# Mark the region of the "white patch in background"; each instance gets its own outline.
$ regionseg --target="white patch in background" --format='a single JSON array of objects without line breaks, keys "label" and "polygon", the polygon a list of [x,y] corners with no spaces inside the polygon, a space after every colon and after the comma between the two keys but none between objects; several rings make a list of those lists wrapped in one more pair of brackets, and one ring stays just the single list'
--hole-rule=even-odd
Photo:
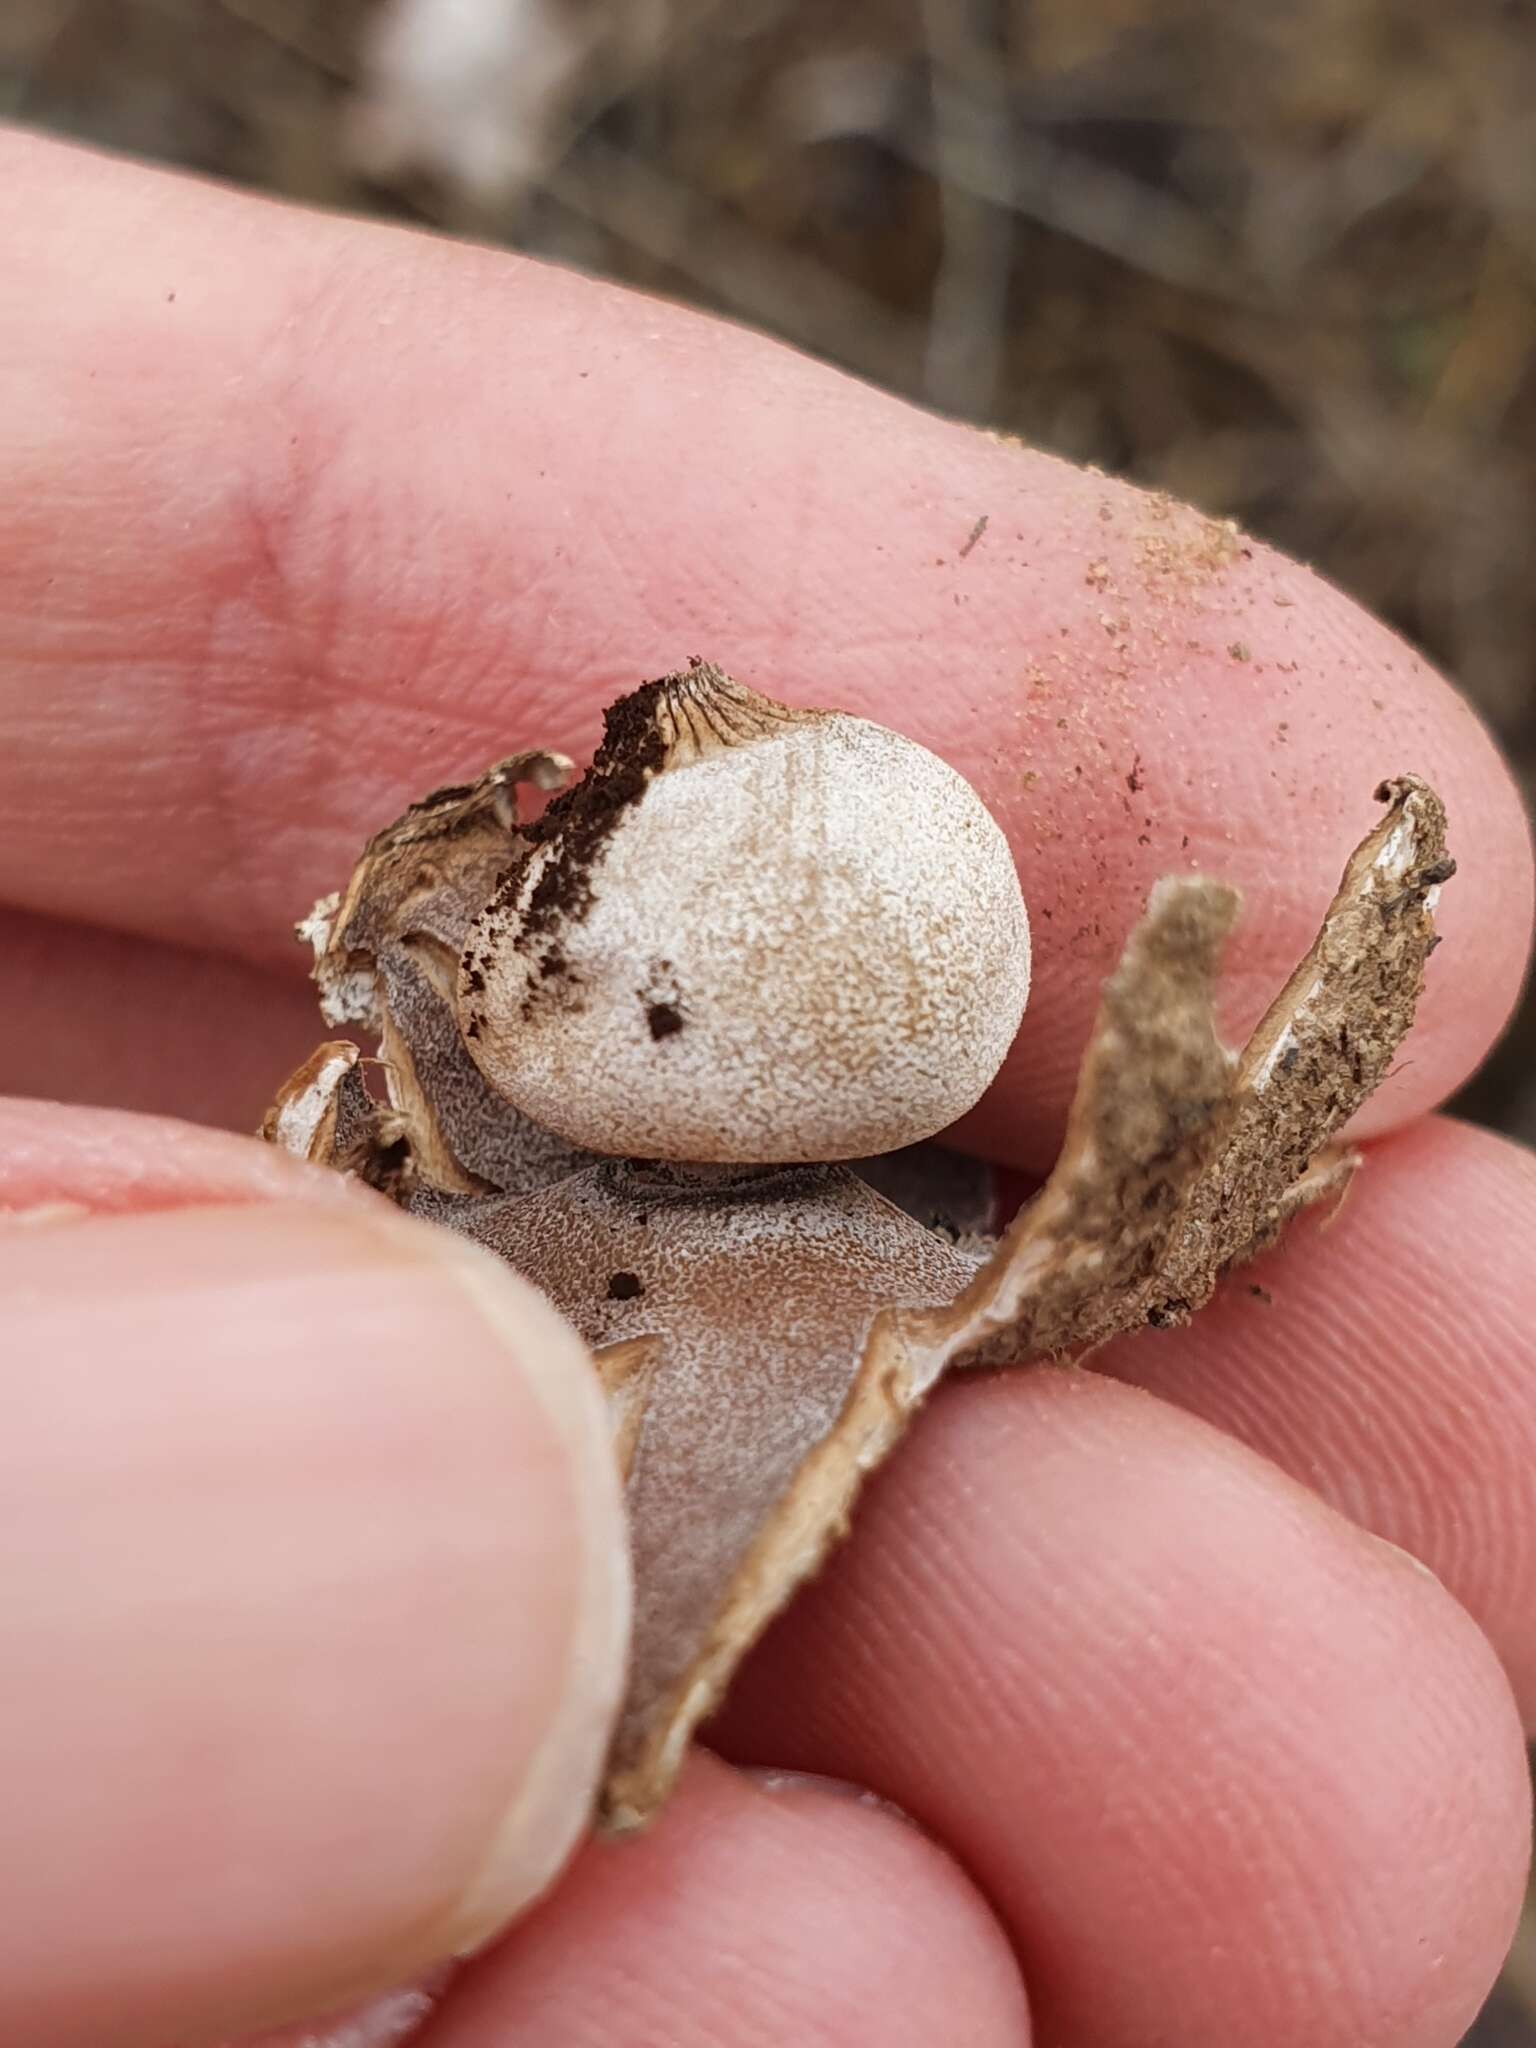
[{"label": "white patch in background", "polygon": [[349,144],[362,170],[380,178],[415,166],[445,176],[469,195],[487,200],[531,182],[544,167],[572,87],[606,30],[605,10],[586,7],[576,16],[559,0],[390,0],[377,17],[364,57],[364,87],[350,114]]}]

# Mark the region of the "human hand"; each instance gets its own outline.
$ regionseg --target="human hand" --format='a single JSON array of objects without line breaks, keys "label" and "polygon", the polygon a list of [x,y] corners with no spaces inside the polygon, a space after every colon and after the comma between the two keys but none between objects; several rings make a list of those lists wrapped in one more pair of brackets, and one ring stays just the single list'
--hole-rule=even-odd
[{"label": "human hand", "polygon": [[[290,922],[403,800],[523,742],[589,746],[605,700],[701,651],[770,692],[878,716],[955,760],[1010,830],[1036,927],[1035,985],[1019,1049],[969,1135],[1025,1168],[1049,1162],[1098,983],[1157,874],[1204,868],[1246,892],[1227,977],[1235,1036],[1306,948],[1380,777],[1413,768],[1442,791],[1461,868],[1409,1055],[1369,1108],[1370,1164],[1334,1227],[1303,1226],[1191,1328],[1114,1348],[1094,1374],[1020,1373],[946,1387],[862,1509],[854,1537],[754,1659],[673,1806],[645,1838],[584,1850],[551,1899],[460,1976],[420,2038],[433,2048],[917,2044],[1219,2048],[1434,2048],[1456,2040],[1498,1965],[1519,1903],[1529,1831],[1518,1711],[1536,1701],[1536,1385],[1524,1249],[1536,1225],[1536,1171],[1513,1146],[1426,1116],[1487,1048],[1519,981],[1531,911],[1530,851],[1513,789],[1472,717],[1405,649],[1326,586],[1192,513],[906,409],[742,333],[505,257],[283,210],[15,136],[0,143],[9,289],[0,308],[0,859],[7,1071],[20,1090],[249,1125],[315,1033]],[[622,1591],[613,1482],[573,1342],[513,1280],[348,1189],[237,1138],[116,1112],[14,1102],[0,1110],[0,1204],[50,1213],[0,1232],[14,1418],[5,1429],[7,1684],[0,1691],[0,2036],[36,2048],[184,2048],[378,1990],[450,1953],[523,1905],[580,1824],[620,1653]],[[867,1786],[922,1825],[837,1790]]]}]

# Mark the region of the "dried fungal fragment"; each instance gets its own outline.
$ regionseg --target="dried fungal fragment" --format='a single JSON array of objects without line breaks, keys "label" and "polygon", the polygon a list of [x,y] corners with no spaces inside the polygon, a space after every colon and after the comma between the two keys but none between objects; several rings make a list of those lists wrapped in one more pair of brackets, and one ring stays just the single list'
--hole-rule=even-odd
[{"label": "dried fungal fragment", "polygon": [[[1413,777],[1381,787],[1389,812],[1352,858],[1317,940],[1241,1054],[1219,1041],[1212,992],[1237,897],[1212,880],[1161,881],[1104,990],[1057,1167],[999,1240],[990,1237],[991,1180],[914,1143],[979,1098],[1000,1063],[1028,996],[1028,921],[998,829],[958,777],[910,743],[843,714],[790,712],[698,663],[615,706],[593,770],[530,825],[512,807],[516,781],[562,779],[559,756],[519,755],[470,788],[437,793],[371,842],[348,885],[306,920],[327,1015],[377,1032],[386,1099],[374,1099],[356,1046],[326,1043],[285,1087],[263,1130],[271,1141],[369,1180],[406,1208],[482,1243],[541,1286],[583,1334],[608,1397],[625,1484],[638,1596],[632,1666],[600,1808],[610,1828],[641,1824],[667,1795],[689,1741],[754,1639],[845,1529],[858,1489],[949,1366],[1084,1355],[1118,1332],[1182,1319],[1302,1205],[1338,1194],[1354,1165],[1332,1138],[1387,1068],[1411,1021],[1429,951],[1436,891],[1451,873],[1439,800]],[[874,1135],[901,1153],[860,1161]]]},{"label": "dried fungal fragment", "polygon": [[1351,858],[1317,939],[1251,1036],[1235,1080],[1240,1109],[1231,1140],[1190,1193],[1178,1236],[1166,1261],[1161,1297],[1148,1314],[1161,1325],[1182,1321],[1207,1300],[1221,1271],[1265,1247],[1303,1202],[1342,1195],[1355,1166],[1352,1154],[1326,1155],[1322,1149],[1381,1081],[1412,1021],[1426,960],[1434,946],[1433,913],[1440,887],[1456,873],[1446,849],[1446,814],[1435,792],[1415,777],[1381,784],[1375,795],[1390,808]]},{"label": "dried fungal fragment", "polygon": [[[357,1104],[359,1048],[351,1041],[329,1041],[321,1044],[285,1083],[263,1119],[259,1136],[295,1156],[318,1163],[343,1168],[351,1146],[344,1126],[360,1106],[367,1113],[366,1095],[361,1105]],[[352,1105],[348,1117],[343,1118],[343,1093]]]},{"label": "dried fungal fragment", "polygon": [[[313,948],[322,1015],[332,1025],[357,1024],[376,1036],[390,1118],[374,1121],[375,1142],[387,1150],[405,1143],[405,1174],[411,1182],[464,1194],[528,1189],[558,1180],[584,1157],[548,1130],[520,1116],[486,1083],[465,1045],[456,1012],[456,984],[466,933],[504,877],[528,851],[527,829],[518,820],[516,791],[524,783],[548,792],[568,781],[573,765],[562,755],[534,750],[496,763],[477,784],[436,790],[370,840],[345,888],[318,902],[297,931]],[[302,1068],[284,1090],[285,1098],[304,1085]],[[347,1089],[361,1093],[361,1073]]]}]

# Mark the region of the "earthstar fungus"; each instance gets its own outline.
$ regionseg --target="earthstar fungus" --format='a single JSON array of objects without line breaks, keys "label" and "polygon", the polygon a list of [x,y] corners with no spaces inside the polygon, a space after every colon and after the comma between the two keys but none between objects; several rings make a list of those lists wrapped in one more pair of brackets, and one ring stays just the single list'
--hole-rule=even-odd
[{"label": "earthstar fungus", "polygon": [[846,1528],[857,1492],[946,1368],[1085,1354],[1122,1330],[1183,1320],[1304,1204],[1342,1192],[1356,1161],[1330,1141],[1385,1073],[1412,1020],[1448,860],[1440,801],[1412,776],[1381,785],[1385,814],[1352,857],[1315,943],[1240,1054],[1221,1044],[1211,1011],[1215,978],[1238,898],[1217,881],[1161,880],[1104,990],[1056,1168],[1000,1238],[932,1226],[870,1185],[895,1184],[886,1155],[932,1136],[981,1097],[1013,1039],[1028,995],[1030,934],[1003,834],[960,776],[910,741],[842,713],[789,710],[698,662],[614,705],[593,767],[532,821],[519,816],[518,786],[556,791],[572,765],[547,751],[510,756],[472,785],[435,791],[370,841],[346,885],[305,919],[325,1019],[376,1038],[376,1059],[346,1039],[324,1043],[279,1094],[262,1134],[290,1151],[360,1177],[406,1209],[479,1241],[544,1289],[583,1334],[609,1400],[625,1483],[637,1593],[631,1672],[600,1803],[603,1823],[622,1830],[652,1815],[746,1650]]}]

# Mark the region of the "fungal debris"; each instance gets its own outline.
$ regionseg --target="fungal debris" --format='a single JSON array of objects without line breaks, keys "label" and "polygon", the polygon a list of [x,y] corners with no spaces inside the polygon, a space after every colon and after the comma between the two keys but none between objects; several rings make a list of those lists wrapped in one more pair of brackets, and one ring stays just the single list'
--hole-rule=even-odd
[{"label": "fungal debris", "polygon": [[474,785],[435,792],[370,841],[347,884],[304,920],[327,1021],[360,1026],[379,1042],[376,1060],[348,1040],[326,1042],[285,1085],[262,1130],[271,1142],[364,1179],[404,1208],[483,1244],[545,1290],[584,1336],[609,1403],[627,1503],[637,1595],[631,1669],[601,1798],[600,1821],[616,1831],[643,1823],[667,1796],[694,1730],[718,1702],[746,1650],[846,1528],[860,1487],[946,1368],[1083,1356],[1120,1331],[1181,1321],[1303,1205],[1338,1195],[1356,1163],[1334,1137],[1386,1071],[1412,1021],[1448,860],[1440,801],[1412,776],[1381,786],[1385,815],[1351,858],[1315,943],[1240,1053],[1220,1042],[1212,995],[1237,896],[1216,880],[1160,881],[1103,992],[1056,1169],[1001,1237],[992,1237],[985,1177],[948,1159],[938,1202],[925,1195],[924,1144],[982,1096],[1016,1034],[1029,992],[1030,935],[1020,884],[1002,832],[964,780],[914,743],[845,713],[787,709],[698,662],[614,705],[592,767],[532,822],[518,816],[517,787],[568,784],[571,764],[548,752],[511,756]]}]

